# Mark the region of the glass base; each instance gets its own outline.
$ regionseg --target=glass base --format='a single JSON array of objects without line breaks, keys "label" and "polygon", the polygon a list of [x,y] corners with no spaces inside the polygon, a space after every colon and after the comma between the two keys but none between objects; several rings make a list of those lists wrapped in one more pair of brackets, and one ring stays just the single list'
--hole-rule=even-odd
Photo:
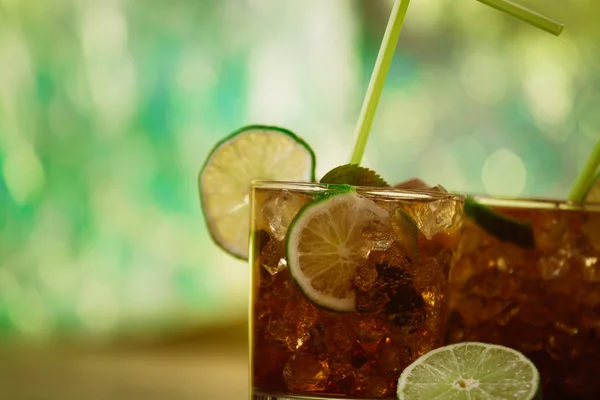
[{"label": "glass base", "polygon": [[396,397],[388,397],[383,399],[367,398],[352,398],[345,396],[341,395],[329,394],[319,396],[317,395],[303,395],[287,393],[269,393],[253,390],[250,400],[329,400],[334,399],[357,400],[375,400],[396,399]]}]

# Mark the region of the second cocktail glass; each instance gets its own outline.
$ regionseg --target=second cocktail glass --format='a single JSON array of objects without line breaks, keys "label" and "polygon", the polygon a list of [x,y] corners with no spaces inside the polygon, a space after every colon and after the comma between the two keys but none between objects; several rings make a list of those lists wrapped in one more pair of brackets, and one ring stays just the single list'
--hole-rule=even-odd
[{"label": "second cocktail glass", "polygon": [[448,342],[477,341],[500,344],[522,351],[535,363],[541,374],[545,399],[600,398],[600,278],[600,203],[575,204],[563,201],[520,200],[477,198],[478,202],[487,206],[498,214],[492,220],[485,220],[485,216],[466,218],[459,246],[459,259],[451,273],[450,313],[447,337]]}]

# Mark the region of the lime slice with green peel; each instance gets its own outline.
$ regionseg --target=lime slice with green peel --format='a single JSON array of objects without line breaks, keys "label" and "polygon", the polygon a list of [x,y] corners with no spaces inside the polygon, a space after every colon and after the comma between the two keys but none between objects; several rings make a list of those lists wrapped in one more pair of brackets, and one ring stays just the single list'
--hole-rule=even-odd
[{"label": "lime slice with green peel", "polygon": [[234,256],[243,259],[248,259],[249,235],[249,199],[252,180],[303,181],[314,181],[315,156],[311,148],[301,139],[290,131],[281,128],[255,125],[246,127],[234,132],[220,142],[213,148],[199,174],[198,181],[201,205],[209,231],[215,243]]},{"label": "lime slice with green peel", "polygon": [[492,236],[504,242],[511,242],[523,248],[535,248],[535,239],[532,226],[529,222],[523,222],[512,219],[502,215],[481,204],[468,196],[465,201],[464,208],[465,214],[474,220],[477,225]]},{"label": "lime slice with green peel", "polygon": [[305,206],[291,223],[286,240],[286,253],[289,271],[301,289],[310,300],[324,308],[337,311],[353,311],[355,307],[354,293],[352,289],[352,285],[358,265],[366,260],[372,244],[363,234],[363,230],[374,222],[390,225],[388,212],[372,201],[352,191],[346,191],[317,199]]},{"label": "lime slice with green peel", "polygon": [[585,197],[585,201],[588,202],[600,202],[600,171],[598,171]]},{"label": "lime slice with green peel", "polygon": [[539,372],[531,361],[518,351],[503,346],[476,342],[464,342],[435,349],[420,357],[403,371],[398,382],[398,399],[403,400],[430,399],[444,400],[448,399],[499,400],[518,400],[541,399],[540,380]]}]

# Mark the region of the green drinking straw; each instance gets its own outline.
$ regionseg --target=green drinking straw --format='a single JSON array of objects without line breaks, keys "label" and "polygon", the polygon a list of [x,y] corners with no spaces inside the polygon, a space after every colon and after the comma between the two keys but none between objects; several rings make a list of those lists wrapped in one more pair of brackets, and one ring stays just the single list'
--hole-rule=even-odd
[{"label": "green drinking straw", "polygon": [[573,202],[583,202],[588,191],[595,177],[596,172],[600,166],[600,139],[599,139],[588,160],[584,168],[577,178],[575,183],[569,195],[569,200]]},{"label": "green drinking straw", "polygon": [[559,36],[562,32],[564,28],[564,24],[558,22],[536,12],[514,3],[508,0],[476,0],[491,7],[508,14],[552,34]]},{"label": "green drinking straw", "polygon": [[385,81],[403,25],[410,0],[395,0],[394,4],[383,39],[363,104],[356,131],[357,140],[351,160],[351,164],[360,164],[365,148]]},{"label": "green drinking straw", "polygon": [[[403,25],[410,0],[395,0],[393,7],[367,91],[358,121],[355,133],[357,138],[350,164],[360,164],[362,159],[368,138],[385,81]],[[564,25],[552,20],[547,17],[506,0],[477,0],[485,4],[514,16],[522,20],[558,36],[562,32]]]}]

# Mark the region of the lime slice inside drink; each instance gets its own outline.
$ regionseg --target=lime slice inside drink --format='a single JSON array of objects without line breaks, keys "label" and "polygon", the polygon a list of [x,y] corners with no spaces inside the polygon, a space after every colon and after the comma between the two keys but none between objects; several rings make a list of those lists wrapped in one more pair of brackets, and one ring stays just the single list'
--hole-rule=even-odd
[{"label": "lime slice inside drink", "polygon": [[317,304],[327,309],[339,311],[351,311],[355,309],[354,293],[352,289],[352,284],[358,265],[366,260],[372,244],[363,234],[363,230],[374,223],[389,224],[388,212],[372,201],[352,191],[346,191],[318,199],[306,205],[298,214],[290,226],[286,240],[286,253],[289,271],[307,297]]},{"label": "lime slice inside drink", "polygon": [[590,188],[587,193],[585,199],[586,202],[600,202],[600,171],[598,171],[598,172],[594,178],[593,182],[590,187]]},{"label": "lime slice inside drink", "polygon": [[280,128],[264,126],[248,126],[232,133],[214,147],[199,174],[198,182],[201,204],[207,226],[215,243],[234,256],[243,259],[248,259],[249,225],[249,199],[252,180],[300,181],[314,181],[315,156],[310,147],[301,139],[290,131]]},{"label": "lime slice inside drink", "polygon": [[535,248],[535,240],[532,227],[529,222],[521,222],[504,216],[495,212],[484,205],[479,203],[471,198],[467,197],[464,208],[465,214],[474,220],[476,224],[492,236],[504,242],[511,242],[523,248]]},{"label": "lime slice inside drink", "polygon": [[539,373],[533,363],[518,351],[499,345],[471,342],[464,342],[435,349],[420,357],[402,372],[398,382],[398,399],[403,400],[426,399],[444,400],[448,399],[507,400],[527,400],[541,398]]}]

